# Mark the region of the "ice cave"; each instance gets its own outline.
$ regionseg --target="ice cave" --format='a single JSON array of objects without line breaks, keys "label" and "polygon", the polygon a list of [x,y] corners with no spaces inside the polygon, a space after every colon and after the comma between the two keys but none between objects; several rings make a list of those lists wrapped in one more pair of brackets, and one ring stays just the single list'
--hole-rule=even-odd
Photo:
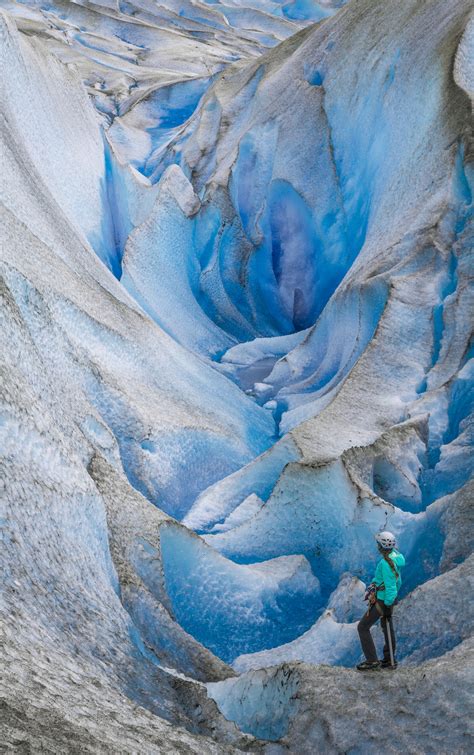
[{"label": "ice cave", "polygon": [[[0,0],[2,52],[1,271],[0,751],[23,753],[259,753],[273,755],[467,754],[474,751],[474,527],[473,192],[474,14],[467,0]],[[396,628],[398,664],[362,672],[358,624],[368,607],[363,598],[379,559],[374,536],[388,529],[406,560],[395,606],[382,619]],[[379,655],[385,638],[378,623],[372,632]]]}]

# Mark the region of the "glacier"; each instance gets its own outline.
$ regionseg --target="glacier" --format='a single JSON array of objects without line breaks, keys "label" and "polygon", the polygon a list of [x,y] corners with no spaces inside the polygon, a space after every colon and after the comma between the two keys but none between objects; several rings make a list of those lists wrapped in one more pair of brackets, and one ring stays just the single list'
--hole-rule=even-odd
[{"label": "glacier", "polygon": [[[1,741],[6,751],[51,752],[342,753],[469,753],[473,746],[473,381],[472,339],[474,20],[468,0],[387,3],[380,0],[134,0],[0,1],[2,49],[1,402]],[[390,527],[408,561],[395,617],[400,663],[395,674],[359,675],[352,668],[360,656],[356,624],[366,608],[362,597],[375,567],[374,531]]]}]

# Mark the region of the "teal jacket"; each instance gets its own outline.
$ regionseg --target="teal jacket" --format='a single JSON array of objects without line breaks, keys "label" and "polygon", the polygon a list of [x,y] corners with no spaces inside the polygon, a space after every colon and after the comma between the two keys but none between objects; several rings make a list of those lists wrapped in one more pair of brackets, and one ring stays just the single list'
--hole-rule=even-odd
[{"label": "teal jacket", "polygon": [[373,582],[378,586],[382,586],[382,589],[378,590],[376,594],[378,599],[382,601],[389,606],[393,604],[396,598],[402,583],[400,574],[400,570],[405,564],[405,560],[404,555],[393,549],[389,555],[395,565],[398,574],[398,578],[396,578],[390,566],[384,558],[379,561],[377,565]]}]

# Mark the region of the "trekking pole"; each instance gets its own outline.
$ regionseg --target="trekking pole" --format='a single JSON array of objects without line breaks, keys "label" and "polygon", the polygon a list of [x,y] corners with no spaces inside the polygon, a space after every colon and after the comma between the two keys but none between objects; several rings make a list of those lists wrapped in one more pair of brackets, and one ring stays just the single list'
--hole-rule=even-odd
[{"label": "trekking pole", "polygon": [[391,631],[391,617],[386,616],[387,630],[387,637],[389,649],[391,665],[393,669],[395,666],[394,656],[393,651]]}]

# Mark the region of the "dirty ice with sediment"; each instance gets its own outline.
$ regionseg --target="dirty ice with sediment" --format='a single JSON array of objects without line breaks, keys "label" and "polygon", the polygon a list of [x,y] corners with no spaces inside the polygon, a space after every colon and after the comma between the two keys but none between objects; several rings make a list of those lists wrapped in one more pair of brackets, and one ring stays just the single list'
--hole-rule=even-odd
[{"label": "dirty ice with sediment", "polygon": [[[472,752],[473,517],[472,202],[473,175],[474,21],[469,0],[319,0],[126,0],[71,1],[1,0],[2,74],[2,397],[0,431],[2,462],[2,741],[8,751],[53,752],[344,753],[415,752]],[[391,529],[408,561],[395,618],[400,663],[396,673],[358,675],[352,668],[360,657],[356,623],[364,611],[363,593],[375,567],[374,531]]]}]

